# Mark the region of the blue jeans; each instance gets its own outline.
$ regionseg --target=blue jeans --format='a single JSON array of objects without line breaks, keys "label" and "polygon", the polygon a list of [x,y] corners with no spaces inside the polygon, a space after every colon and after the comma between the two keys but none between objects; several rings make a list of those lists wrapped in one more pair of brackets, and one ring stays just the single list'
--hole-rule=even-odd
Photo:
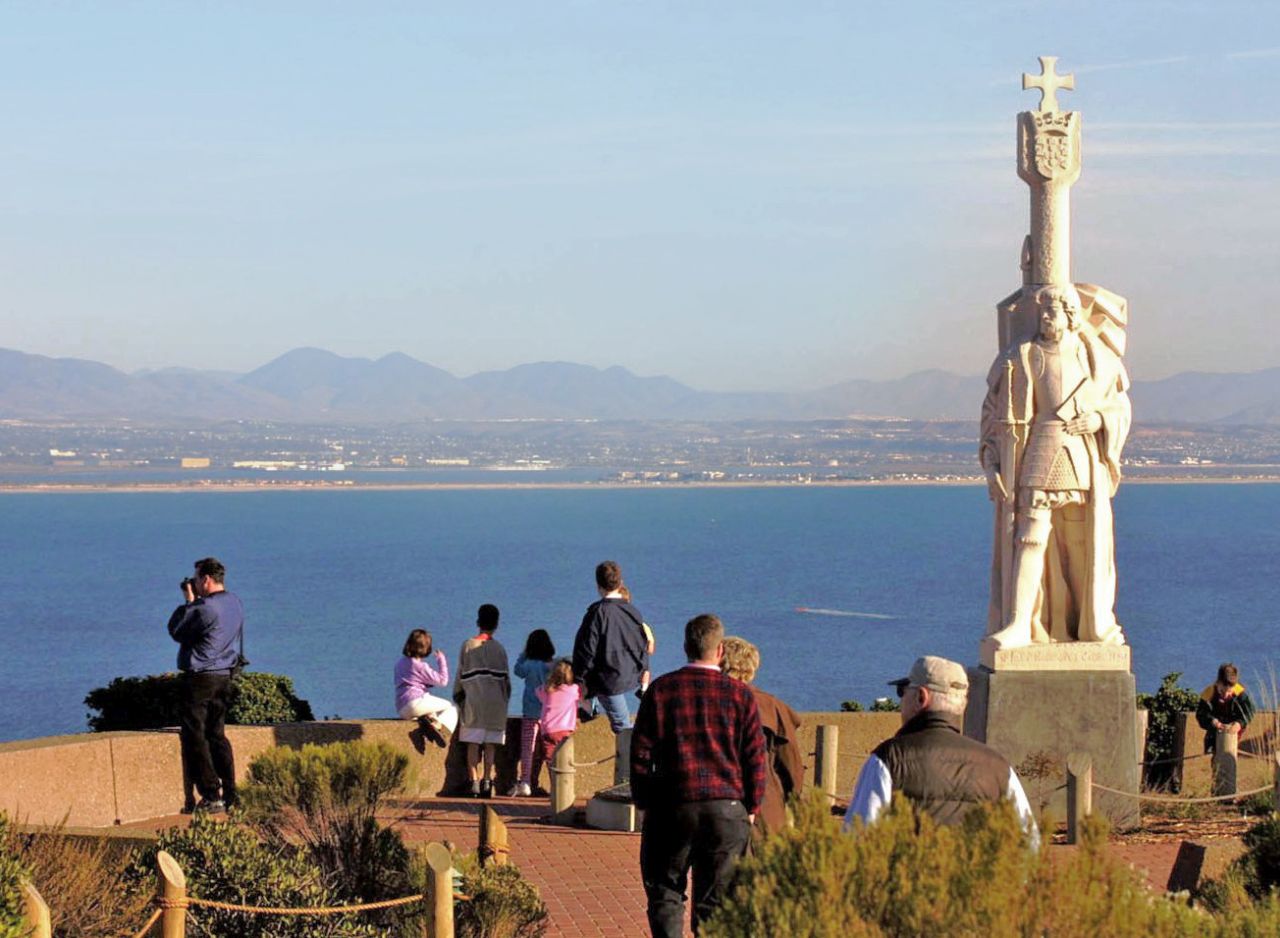
[{"label": "blue jeans", "polygon": [[630,715],[626,694],[606,695],[600,694],[596,698],[592,709],[602,711],[608,717],[612,731],[616,734],[630,726]]}]

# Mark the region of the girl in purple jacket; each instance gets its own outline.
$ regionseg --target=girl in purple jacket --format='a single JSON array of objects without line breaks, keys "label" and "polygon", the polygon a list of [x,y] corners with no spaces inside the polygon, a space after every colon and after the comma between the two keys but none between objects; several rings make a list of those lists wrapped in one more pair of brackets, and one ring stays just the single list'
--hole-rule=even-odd
[{"label": "girl in purple jacket", "polygon": [[[443,748],[447,743],[445,732],[452,734],[458,722],[458,712],[454,703],[430,693],[430,689],[448,684],[450,679],[448,664],[443,651],[434,650],[430,633],[422,629],[414,629],[410,633],[394,669],[397,713],[401,719],[418,719],[426,736]],[[434,654],[434,668],[427,660]]]}]

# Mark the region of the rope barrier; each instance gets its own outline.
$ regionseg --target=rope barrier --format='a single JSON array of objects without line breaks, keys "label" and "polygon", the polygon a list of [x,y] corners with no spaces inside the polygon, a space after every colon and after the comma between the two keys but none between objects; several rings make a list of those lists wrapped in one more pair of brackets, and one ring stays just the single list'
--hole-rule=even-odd
[{"label": "rope barrier", "polygon": [[[308,915],[337,915],[380,910],[403,906],[419,902],[426,898],[422,893],[410,896],[374,902],[330,907],[271,907],[247,905],[189,897],[185,900],[185,905],[229,911],[266,915],[295,916]],[[169,907],[182,907],[181,899]]]},{"label": "rope barrier", "polygon": [[1163,759],[1144,761],[1137,763],[1141,766],[1147,766],[1167,764],[1183,762],[1206,758],[1210,758],[1213,753],[1203,753],[1201,754]]},{"label": "rope barrier", "polygon": [[1273,785],[1267,785],[1251,790],[1228,795],[1187,798],[1172,796],[1163,796],[1143,794],[1116,789],[1093,782],[1092,789],[1128,797],[1134,797],[1142,801],[1173,804],[1186,804],[1209,803],[1234,800],[1273,790]]},{"label": "rope barrier", "polygon": [[[192,907],[202,907],[216,910],[261,915],[292,916],[315,916],[351,914],[389,909],[413,904],[427,899],[424,893],[389,900],[330,907],[271,907],[242,904],[191,897],[171,898],[156,896],[155,903],[157,907],[146,923],[132,938],[143,938],[159,919],[165,910],[174,909],[188,910]],[[456,901],[472,901],[474,897],[456,892],[451,896]]]},{"label": "rope barrier", "polygon": [[574,768],[584,768],[593,767],[607,762],[614,761],[618,758],[616,753],[590,762],[576,762],[572,763]]}]

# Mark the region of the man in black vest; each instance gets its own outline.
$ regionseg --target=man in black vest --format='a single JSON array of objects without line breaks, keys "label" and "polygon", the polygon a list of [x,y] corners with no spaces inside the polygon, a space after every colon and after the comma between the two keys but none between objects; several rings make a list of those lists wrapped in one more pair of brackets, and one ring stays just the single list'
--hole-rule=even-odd
[{"label": "man in black vest", "polygon": [[1038,846],[1039,832],[1017,773],[996,750],[962,735],[959,728],[967,701],[968,681],[964,666],[940,657],[926,656],[916,659],[908,676],[891,682],[901,699],[902,729],[875,749],[860,771],[844,823],[847,831],[857,816],[870,825],[889,804],[895,791],[901,791],[917,808],[930,814],[939,824],[958,825],[977,804],[1008,799],[1012,801],[1033,846]]}]

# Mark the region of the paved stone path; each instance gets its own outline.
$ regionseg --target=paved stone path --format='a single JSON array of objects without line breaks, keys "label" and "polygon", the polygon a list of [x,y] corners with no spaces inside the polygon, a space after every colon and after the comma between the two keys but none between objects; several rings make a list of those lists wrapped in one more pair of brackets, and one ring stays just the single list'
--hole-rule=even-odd
[{"label": "paved stone path", "polygon": [[511,850],[510,859],[537,888],[548,906],[550,921],[547,938],[641,938],[648,935],[644,894],[639,877],[639,835],[550,825],[543,819],[549,810],[545,800],[497,799],[488,802],[465,799],[431,799],[425,802],[409,803],[384,819],[393,820],[407,842],[444,840],[466,850],[474,850],[478,842],[479,814],[484,805],[493,805],[507,825]]}]

